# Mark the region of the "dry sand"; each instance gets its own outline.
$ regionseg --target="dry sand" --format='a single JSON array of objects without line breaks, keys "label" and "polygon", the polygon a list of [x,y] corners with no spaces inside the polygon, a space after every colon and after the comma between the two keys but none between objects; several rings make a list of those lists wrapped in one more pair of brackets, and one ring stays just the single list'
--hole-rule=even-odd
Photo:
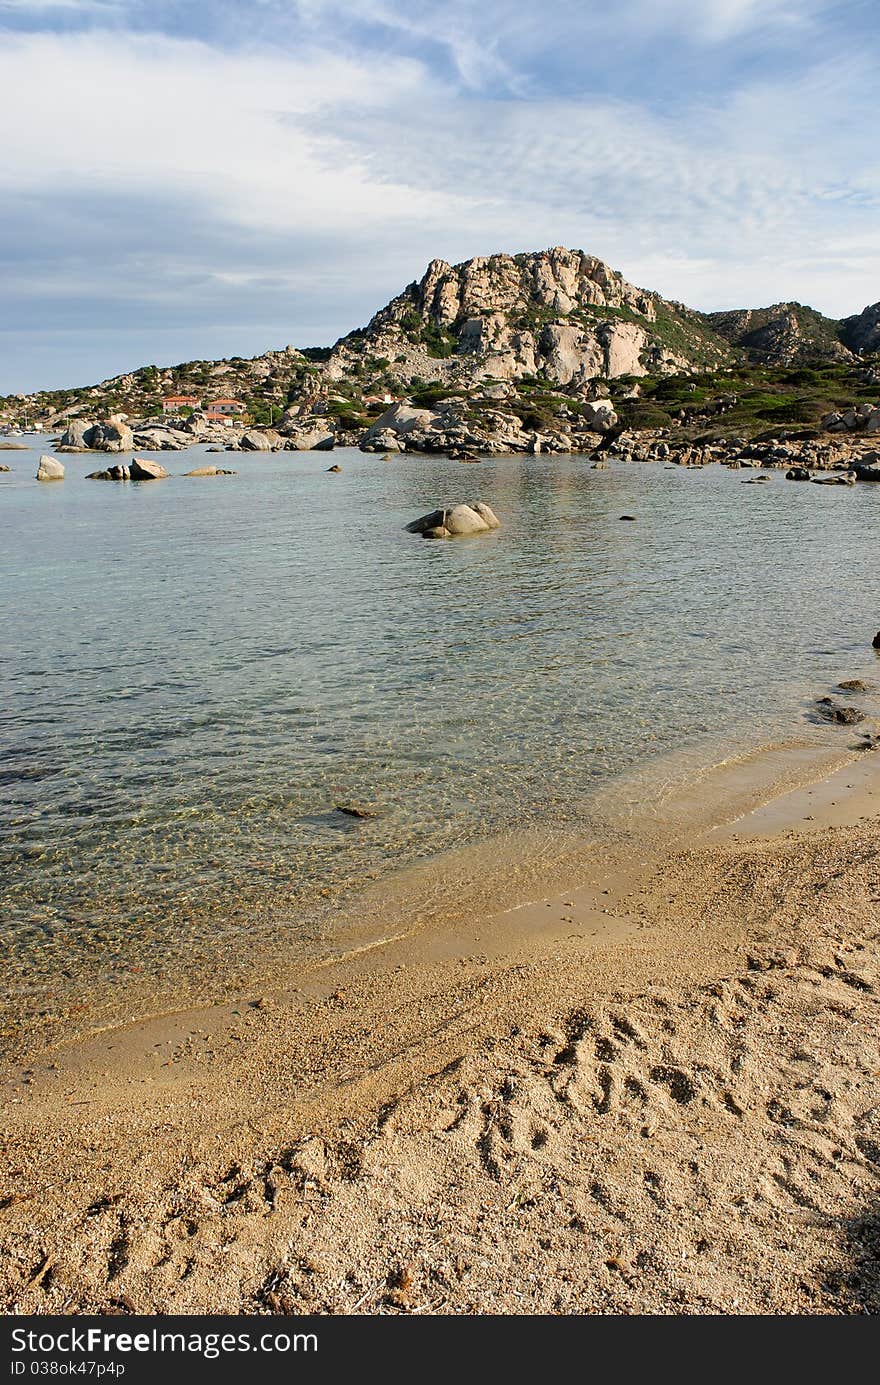
[{"label": "dry sand", "polygon": [[451,929],[399,938],[305,973],[284,990],[139,1021],[42,1051],[4,1074],[8,1129],[0,1194],[0,1301],[7,1312],[482,1313],[873,1313],[880,1305],[880,954],[880,762],[869,753],[738,820],[614,853],[572,889]]}]

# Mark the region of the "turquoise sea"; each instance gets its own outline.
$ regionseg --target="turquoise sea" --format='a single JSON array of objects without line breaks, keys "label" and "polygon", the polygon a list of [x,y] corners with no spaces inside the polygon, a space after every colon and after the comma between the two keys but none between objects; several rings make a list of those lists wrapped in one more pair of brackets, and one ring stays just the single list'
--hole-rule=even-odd
[{"label": "turquoise sea", "polygon": [[[664,762],[684,749],[705,757],[792,735],[851,738],[851,731],[812,727],[808,709],[838,681],[875,668],[870,642],[879,624],[880,487],[828,488],[787,482],[775,471],[765,485],[742,485],[752,472],[613,462],[599,471],[582,458],[501,458],[467,466],[439,457],[382,459],[358,453],[203,456],[203,449],[159,456],[173,477],[141,484],[86,482],[101,458],[68,456],[63,483],[36,483],[37,450],[0,452],[0,559],[2,603],[0,730],[0,863],[6,976],[15,1006],[38,1008],[132,975],[163,977],[182,967],[206,977],[234,952],[241,970],[267,932],[291,951],[327,946],[335,905],[406,867],[531,826],[571,828],[589,821],[601,786]],[[434,544],[404,532],[404,523],[439,504],[478,498],[492,504],[504,526],[489,536]],[[208,460],[236,468],[236,476],[190,480],[181,473]],[[356,804],[373,815],[360,820],[338,812],[337,804]]]}]

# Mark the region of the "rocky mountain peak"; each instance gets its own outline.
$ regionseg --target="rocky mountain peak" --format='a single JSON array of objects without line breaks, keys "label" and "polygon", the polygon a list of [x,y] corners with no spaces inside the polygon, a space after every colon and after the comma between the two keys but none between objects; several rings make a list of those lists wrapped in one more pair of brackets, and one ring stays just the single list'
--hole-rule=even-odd
[{"label": "rocky mountain peak", "polygon": [[687,370],[699,364],[723,364],[728,354],[723,344],[710,338],[695,316],[628,282],[600,259],[575,248],[557,247],[531,253],[481,255],[456,265],[435,258],[422,276],[371,318],[367,328],[342,339],[334,350],[329,368],[332,377],[342,379],[365,353],[393,362],[402,379],[442,380],[452,383],[490,378],[508,380],[539,374],[578,392],[596,379]]},{"label": "rocky mountain peak", "polygon": [[859,314],[844,319],[841,324],[841,339],[852,352],[862,354],[880,350],[880,301],[868,306]]},{"label": "rocky mountain peak", "polygon": [[654,296],[630,284],[600,260],[579,250],[558,247],[518,255],[496,254],[476,257],[455,266],[438,259],[430,263],[421,281],[412,285],[376,317],[380,319],[389,312],[392,321],[413,308],[439,328],[450,328],[470,317],[500,313],[508,316],[543,309],[564,317],[579,309],[594,307],[628,308],[652,321],[654,317]]},{"label": "rocky mountain peak", "polygon": [[765,363],[788,366],[808,364],[817,359],[846,361],[852,359],[851,352],[841,339],[839,323],[798,302],[780,302],[765,308],[733,310],[706,314],[705,321],[721,336],[754,360]]}]

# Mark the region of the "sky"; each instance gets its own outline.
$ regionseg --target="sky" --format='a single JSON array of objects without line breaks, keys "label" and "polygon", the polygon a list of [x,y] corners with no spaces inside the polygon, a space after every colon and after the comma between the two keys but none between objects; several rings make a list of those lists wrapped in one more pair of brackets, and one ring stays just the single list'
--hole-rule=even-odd
[{"label": "sky", "polygon": [[838,318],[880,299],[880,140],[877,135],[880,5],[870,0],[354,0],[0,0],[0,394],[89,383],[144,364],[259,353],[273,347],[328,344],[369,317],[438,257],[454,263],[475,255],[569,245],[600,256],[633,282],[704,310],[797,300]]}]

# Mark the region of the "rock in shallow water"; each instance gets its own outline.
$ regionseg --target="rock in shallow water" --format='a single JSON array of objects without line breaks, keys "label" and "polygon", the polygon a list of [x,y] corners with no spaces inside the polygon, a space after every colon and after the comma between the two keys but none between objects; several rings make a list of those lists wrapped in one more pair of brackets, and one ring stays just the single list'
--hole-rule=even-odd
[{"label": "rock in shallow water", "polygon": [[849,725],[857,724],[865,720],[865,714],[857,708],[836,704],[829,696],[818,700],[819,715],[824,719],[838,724]]},{"label": "rock in shallow water", "polygon": [[63,464],[54,457],[43,455],[40,460],[36,477],[37,481],[59,481],[64,479],[65,469]]},{"label": "rock in shallow water", "polygon": [[129,468],[126,464],[118,463],[106,469],[99,470],[88,474],[85,479],[94,479],[118,481],[125,481],[130,479]]},{"label": "rock in shallow water", "polygon": [[130,480],[143,480],[167,478],[169,474],[161,464],[151,460],[134,458],[130,464],[129,470]]},{"label": "rock in shallow water", "polygon": [[813,484],[828,486],[851,486],[856,484],[856,475],[854,471],[844,471],[825,476],[811,476],[810,479]]},{"label": "rock in shallow water", "polygon": [[500,522],[489,506],[479,500],[470,505],[458,503],[450,508],[437,509],[404,526],[408,532],[419,534],[427,538],[441,538],[467,536],[488,532],[500,527]]}]

